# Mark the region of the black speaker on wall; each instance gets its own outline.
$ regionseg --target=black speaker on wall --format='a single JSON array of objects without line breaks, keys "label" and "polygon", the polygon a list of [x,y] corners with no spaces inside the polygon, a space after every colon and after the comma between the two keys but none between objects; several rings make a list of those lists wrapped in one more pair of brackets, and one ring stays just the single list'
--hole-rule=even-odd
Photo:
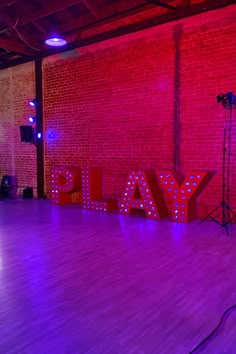
[{"label": "black speaker on wall", "polygon": [[21,142],[34,143],[35,139],[34,141],[34,136],[33,127],[30,125],[26,125],[24,126],[20,126],[20,130]]}]

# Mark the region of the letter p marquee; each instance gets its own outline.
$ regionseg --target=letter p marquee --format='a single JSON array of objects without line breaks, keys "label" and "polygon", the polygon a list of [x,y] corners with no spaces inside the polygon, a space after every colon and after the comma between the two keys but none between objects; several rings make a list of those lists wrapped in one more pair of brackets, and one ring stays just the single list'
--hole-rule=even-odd
[{"label": "letter p marquee", "polygon": [[59,205],[72,202],[72,193],[81,188],[81,173],[78,168],[60,167],[54,167],[51,172],[51,199],[52,203]]}]

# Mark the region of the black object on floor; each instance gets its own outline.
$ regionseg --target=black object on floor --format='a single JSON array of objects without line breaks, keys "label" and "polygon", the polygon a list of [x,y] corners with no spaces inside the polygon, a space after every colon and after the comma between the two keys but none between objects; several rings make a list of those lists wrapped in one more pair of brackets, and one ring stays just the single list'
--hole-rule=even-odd
[{"label": "black object on floor", "polygon": [[33,188],[31,187],[27,187],[23,189],[23,199],[26,199],[33,198]]}]

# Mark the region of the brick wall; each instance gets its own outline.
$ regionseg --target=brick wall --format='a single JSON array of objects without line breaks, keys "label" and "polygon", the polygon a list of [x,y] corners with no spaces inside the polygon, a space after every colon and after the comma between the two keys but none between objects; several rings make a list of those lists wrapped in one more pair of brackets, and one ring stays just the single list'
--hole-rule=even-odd
[{"label": "brick wall", "polygon": [[[216,95],[230,91],[236,92],[236,44],[234,37],[236,26],[234,19],[236,14],[236,5],[227,8],[186,19],[178,23],[172,23],[78,50],[78,57],[67,59],[56,56],[45,62],[44,73],[45,125],[47,134],[55,131],[55,139],[47,139],[46,148],[46,159],[47,185],[49,189],[49,170],[54,165],[89,165],[104,166],[104,185],[105,193],[111,195],[120,195],[124,187],[125,180],[129,169],[149,167],[156,168],[174,168],[177,158],[178,166],[184,173],[190,170],[210,169],[218,172],[200,199],[201,211],[206,212],[220,201],[222,141],[224,114],[222,107],[216,103]],[[236,206],[236,184],[235,125],[233,130],[232,183],[232,203]],[[178,147],[178,139],[178,135],[181,142]]]},{"label": "brick wall", "polygon": [[[236,92],[236,44],[235,40],[236,26],[235,21],[236,5],[154,28],[82,48],[67,54],[53,56],[44,60],[44,101],[46,189],[50,190],[49,176],[51,167],[56,165],[99,166],[104,167],[104,190],[107,195],[121,195],[129,169],[152,167],[156,169],[179,167],[183,173],[192,170],[214,170],[218,172],[200,199],[201,215],[209,210],[220,201],[221,179],[221,165],[224,112],[220,104],[216,103],[216,95],[230,91]],[[235,149],[236,127],[234,116],[232,143],[232,204],[236,209],[236,153]],[[34,158],[33,147],[20,144],[16,154],[27,149],[27,154]],[[18,93],[18,102],[24,103],[21,95],[30,96],[31,84]],[[24,120],[25,113],[22,107],[14,116]],[[1,156],[0,164],[9,169],[8,160]],[[18,169],[18,173],[23,180],[24,169]],[[5,117],[8,108],[0,106]],[[34,167],[29,174],[34,175]],[[4,85],[10,85],[7,79]]]},{"label": "brick wall", "polygon": [[17,176],[19,188],[19,193],[26,186],[36,187],[36,150],[34,145],[20,142],[20,134],[19,125],[28,125],[28,116],[33,113],[29,106],[28,101],[35,95],[34,90],[34,72],[33,63],[26,64],[0,71],[0,178],[7,174]]},{"label": "brick wall", "polygon": [[[190,169],[211,169],[217,172],[209,187],[202,196],[201,200],[204,204],[212,206],[217,204],[221,198],[221,183],[222,177],[221,173],[224,118],[225,113],[221,105],[215,102],[217,94],[226,93],[232,90],[236,95],[236,68],[235,64],[236,58],[236,42],[234,39],[234,34],[236,30],[236,24],[233,19],[236,13],[236,6],[232,6],[217,12],[204,15],[211,18],[211,22],[202,23],[200,27],[191,29],[184,34],[181,51],[181,120],[182,124],[181,143],[181,167],[184,171]],[[231,203],[236,209],[236,109],[233,117],[232,140],[231,175]]]},{"label": "brick wall", "polygon": [[141,43],[137,42],[127,46],[103,50],[96,53],[89,53],[78,59],[63,61],[62,65],[46,66],[44,71],[45,79],[45,127],[49,132],[54,131],[59,136],[56,140],[47,139],[46,150],[46,161],[47,173],[53,164],[67,164],[84,166],[88,165],[103,166],[105,193],[111,195],[122,193],[129,168],[162,167],[173,167],[173,134],[172,130],[173,104],[173,83],[171,79],[174,73],[174,68],[172,58],[174,54],[173,44],[169,42],[158,44],[154,40]]}]

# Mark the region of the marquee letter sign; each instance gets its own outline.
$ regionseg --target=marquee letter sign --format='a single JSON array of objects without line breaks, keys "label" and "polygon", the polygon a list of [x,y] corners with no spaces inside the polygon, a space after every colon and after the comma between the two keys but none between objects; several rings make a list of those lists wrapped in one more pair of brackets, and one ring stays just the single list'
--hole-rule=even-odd
[{"label": "marquee letter sign", "polygon": [[71,203],[72,201],[72,192],[81,188],[81,183],[80,170],[76,168],[56,167],[52,169],[51,180],[51,199],[53,203],[60,205],[66,203]]},{"label": "marquee letter sign", "polygon": [[108,198],[103,198],[103,183],[102,168],[91,167],[82,169],[82,203],[84,208],[86,209],[104,211],[112,211],[118,209],[118,204],[116,199]]},{"label": "marquee letter sign", "polygon": [[[136,209],[145,211],[147,217],[157,219],[168,216],[168,210],[160,186],[162,187],[163,191],[169,195],[172,205],[172,220],[176,222],[181,222],[185,223],[192,220],[196,217],[197,205],[197,198],[206,186],[213,175],[213,172],[189,172],[185,179],[178,171],[157,171],[158,181],[154,171],[150,169],[145,170],[135,171],[130,172],[120,204],[119,209],[119,213],[127,215]],[[91,167],[81,169],[69,167],[56,167],[52,169],[51,178],[51,199],[54,204],[60,204],[76,202],[82,202],[83,208],[92,210],[105,211],[113,211],[118,209],[118,202],[116,198],[103,198],[103,177],[101,168]]]},{"label": "marquee letter sign", "polygon": [[158,171],[159,181],[160,179],[161,184],[171,198],[172,204],[172,220],[176,222],[181,222],[185,223],[192,220],[196,217],[196,199],[198,196],[206,186],[209,181],[210,173],[208,172],[190,172],[185,179],[176,171],[170,172],[172,171],[161,171],[163,172]]},{"label": "marquee letter sign", "polygon": [[168,211],[163,198],[154,173],[152,170],[148,170],[144,171],[135,171],[131,172],[128,178],[126,185],[125,191],[123,195],[120,207],[120,214],[130,214],[133,209],[137,209],[146,211],[146,216],[150,218],[159,219],[160,217],[164,217],[168,215]]}]

